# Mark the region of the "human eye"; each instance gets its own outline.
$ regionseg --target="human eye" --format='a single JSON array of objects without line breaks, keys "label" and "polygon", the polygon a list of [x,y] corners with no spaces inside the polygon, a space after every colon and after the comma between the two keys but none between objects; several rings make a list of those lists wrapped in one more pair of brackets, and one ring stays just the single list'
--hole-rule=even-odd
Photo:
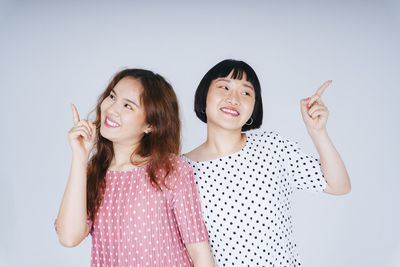
[{"label": "human eye", "polygon": [[124,107],[128,109],[133,110],[132,106],[128,104],[125,104]]},{"label": "human eye", "polygon": [[222,85],[218,87],[225,90],[229,90],[229,88],[227,86],[223,85]]},{"label": "human eye", "polygon": [[115,100],[115,95],[112,94],[114,93],[110,93],[109,97],[111,100]]},{"label": "human eye", "polygon": [[247,96],[251,96],[251,93],[245,90],[244,92],[243,90],[241,94]]}]

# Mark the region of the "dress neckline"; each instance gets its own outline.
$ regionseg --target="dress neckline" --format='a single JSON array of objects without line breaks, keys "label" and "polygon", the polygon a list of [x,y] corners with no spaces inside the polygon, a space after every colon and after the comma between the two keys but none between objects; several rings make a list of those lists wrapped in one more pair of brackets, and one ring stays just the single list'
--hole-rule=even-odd
[{"label": "dress neckline", "polygon": [[115,173],[117,174],[130,173],[140,170],[145,169],[147,166],[147,164],[144,164],[146,165],[134,167],[128,170],[115,170],[109,169],[108,168],[107,173]]},{"label": "dress neckline", "polygon": [[248,146],[249,142],[249,138],[248,134],[245,133],[246,139],[246,141],[243,147],[239,150],[237,152],[213,159],[200,161],[193,160],[185,156],[185,154],[182,155],[182,157],[189,162],[193,162],[199,164],[204,164],[219,160],[222,160],[227,158],[231,158],[236,156],[242,153]]}]

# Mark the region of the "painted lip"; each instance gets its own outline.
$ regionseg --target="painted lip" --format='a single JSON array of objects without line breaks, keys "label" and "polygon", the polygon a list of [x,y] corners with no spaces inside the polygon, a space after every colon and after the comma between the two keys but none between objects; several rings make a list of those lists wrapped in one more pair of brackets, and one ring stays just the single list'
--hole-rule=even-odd
[{"label": "painted lip", "polygon": [[120,124],[111,119],[107,116],[106,117],[104,121],[104,125],[109,128],[116,128],[120,126]]},{"label": "painted lip", "polygon": [[221,110],[219,111],[221,111],[226,114],[236,117],[240,115],[240,114],[237,109],[236,109],[232,107],[223,107],[219,109]]}]

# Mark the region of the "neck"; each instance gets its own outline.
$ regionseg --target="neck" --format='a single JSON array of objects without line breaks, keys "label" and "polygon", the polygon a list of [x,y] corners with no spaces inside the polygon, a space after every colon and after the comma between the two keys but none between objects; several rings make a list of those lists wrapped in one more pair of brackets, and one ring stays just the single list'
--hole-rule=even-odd
[{"label": "neck", "polygon": [[[131,162],[131,156],[133,152],[134,152],[138,145],[137,143],[132,145],[127,145],[123,144],[113,143],[114,156],[112,161],[110,165],[110,168],[120,170],[125,170],[130,168],[134,166]],[[132,159],[135,160],[135,157]]]},{"label": "neck", "polygon": [[218,128],[212,127],[210,124],[207,128],[207,140],[204,144],[208,151],[215,156],[219,157],[227,155],[232,154],[242,149],[246,142],[246,135],[241,133],[241,129],[235,130],[229,130]]}]

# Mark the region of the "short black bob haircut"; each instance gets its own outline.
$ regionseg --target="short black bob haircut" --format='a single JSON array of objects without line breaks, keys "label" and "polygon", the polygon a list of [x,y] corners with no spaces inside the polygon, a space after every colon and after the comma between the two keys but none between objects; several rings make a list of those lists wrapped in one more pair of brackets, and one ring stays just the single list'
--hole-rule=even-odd
[{"label": "short black bob haircut", "polygon": [[202,79],[199,84],[195,94],[194,108],[197,116],[203,122],[207,123],[207,119],[205,111],[206,109],[206,100],[209,88],[212,81],[218,78],[227,77],[233,69],[232,76],[228,78],[237,79],[242,79],[244,72],[246,75],[247,81],[253,85],[255,93],[255,103],[252,115],[248,122],[241,128],[243,132],[253,129],[257,129],[261,126],[263,117],[263,112],[260,83],[254,70],[246,63],[242,61],[228,59],[220,62],[208,71]]}]

